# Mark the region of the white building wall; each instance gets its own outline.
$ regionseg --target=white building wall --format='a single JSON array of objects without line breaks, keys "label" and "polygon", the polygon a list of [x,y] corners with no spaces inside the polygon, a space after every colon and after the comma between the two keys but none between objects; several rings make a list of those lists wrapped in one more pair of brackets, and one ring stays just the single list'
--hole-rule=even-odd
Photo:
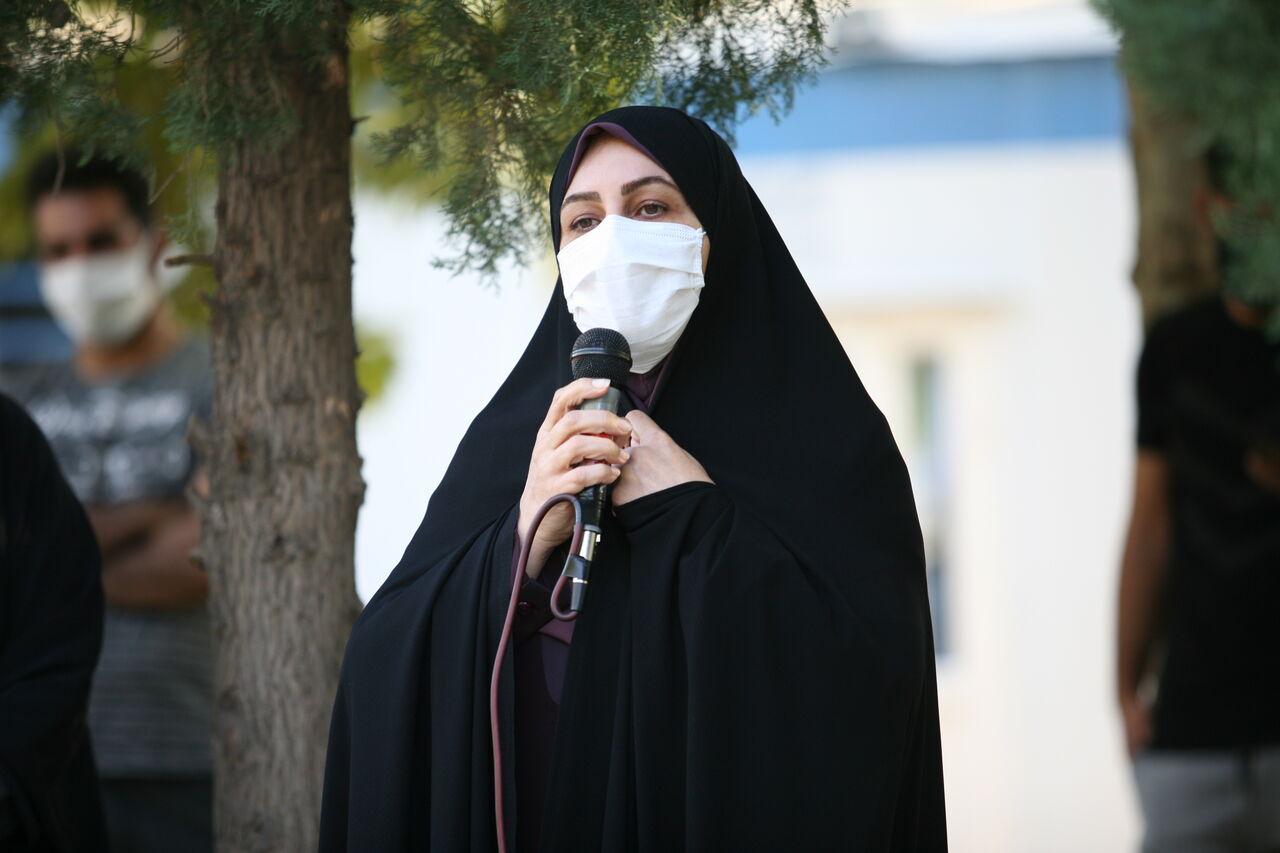
[{"label": "white building wall", "polygon": [[441,242],[447,223],[439,210],[417,209],[376,197],[357,197],[354,242],[354,307],[357,321],[392,339],[396,367],[382,397],[365,406],[358,421],[358,441],[367,488],[356,535],[356,587],[361,599],[367,601],[395,566],[424,515],[427,504],[472,419],[491,398],[523,352],[546,305],[555,274],[549,258],[539,268],[503,274],[496,288],[483,286],[475,276],[453,276],[431,264],[450,250]]},{"label": "white building wall", "polygon": [[1120,141],[1109,143],[842,154],[804,160],[748,159],[744,167],[849,351],[873,398],[881,404],[909,456],[907,368],[914,353],[935,352],[943,363],[952,472],[950,599],[954,646],[939,668],[951,836],[956,851],[1119,851],[1133,849],[1137,825],[1111,697],[1113,589],[1131,467],[1131,367],[1138,339],[1137,303],[1128,281],[1134,222],[1128,154]]}]

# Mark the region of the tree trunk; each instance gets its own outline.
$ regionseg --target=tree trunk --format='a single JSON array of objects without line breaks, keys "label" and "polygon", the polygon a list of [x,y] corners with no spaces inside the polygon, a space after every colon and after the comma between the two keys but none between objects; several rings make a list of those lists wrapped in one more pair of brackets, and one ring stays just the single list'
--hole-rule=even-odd
[{"label": "tree trunk", "polygon": [[1196,210],[1195,197],[1207,184],[1203,160],[1193,148],[1193,129],[1188,122],[1159,107],[1130,81],[1128,87],[1131,118],[1130,135],[1135,171],[1139,225],[1137,258],[1132,277],[1139,293],[1145,324],[1192,298],[1217,287],[1215,240],[1208,219]]},{"label": "tree trunk", "polygon": [[352,321],[350,139],[345,20],[336,20],[324,68],[298,60],[281,44],[271,61],[293,105],[298,127],[281,145],[241,142],[220,163],[217,212],[218,240],[214,258],[217,287],[211,308],[211,349],[217,381],[211,420],[198,437],[209,473],[210,495],[202,507],[202,555],[209,572],[216,653],[214,728],[215,820],[218,853],[315,850],[327,730],[343,648],[358,607],[353,580],[354,527],[364,491],[355,439],[355,420],[360,401],[354,370],[356,350]]}]

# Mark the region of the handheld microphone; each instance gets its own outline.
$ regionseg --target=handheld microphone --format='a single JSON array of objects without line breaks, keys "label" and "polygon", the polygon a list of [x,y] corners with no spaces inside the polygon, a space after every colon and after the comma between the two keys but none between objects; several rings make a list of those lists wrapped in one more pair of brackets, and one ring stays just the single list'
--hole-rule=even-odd
[{"label": "handheld microphone", "polygon": [[[632,363],[629,344],[621,334],[611,329],[595,328],[583,332],[574,343],[571,353],[571,367],[574,378],[604,378],[610,380],[610,389],[600,397],[584,401],[578,408],[590,410],[607,410],[616,414]],[[582,535],[579,550],[567,558],[564,575],[571,579],[570,612],[580,612],[585,596],[589,573],[596,547],[601,538],[601,524],[610,484],[597,484],[579,492],[578,499],[582,516]]]}]

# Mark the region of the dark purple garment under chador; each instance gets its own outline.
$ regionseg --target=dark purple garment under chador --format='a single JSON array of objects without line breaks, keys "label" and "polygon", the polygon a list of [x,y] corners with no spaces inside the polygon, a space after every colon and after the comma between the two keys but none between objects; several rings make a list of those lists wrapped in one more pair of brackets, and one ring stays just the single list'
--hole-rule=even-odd
[{"label": "dark purple garment under chador", "polygon": [[[522,586],[513,628],[515,689],[515,775],[517,798],[517,850],[537,852],[561,695],[567,667],[574,623],[555,620],[550,609],[550,590],[559,576],[559,567],[565,557],[563,547],[552,554],[537,580],[526,579]],[[627,392],[633,406],[647,412],[666,360],[644,375],[632,375],[627,382]]]}]

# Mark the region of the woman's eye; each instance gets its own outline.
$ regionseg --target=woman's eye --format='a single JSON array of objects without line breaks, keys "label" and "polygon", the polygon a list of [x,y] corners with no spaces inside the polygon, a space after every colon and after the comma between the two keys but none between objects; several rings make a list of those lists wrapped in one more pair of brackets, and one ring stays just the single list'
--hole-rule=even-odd
[{"label": "woman's eye", "polygon": [[596,218],[591,216],[582,216],[572,221],[569,228],[574,231],[583,231],[588,230],[593,227],[597,222]]},{"label": "woman's eye", "polygon": [[667,210],[667,206],[658,202],[646,202],[639,207],[638,212],[645,216],[651,217],[660,215]]}]

